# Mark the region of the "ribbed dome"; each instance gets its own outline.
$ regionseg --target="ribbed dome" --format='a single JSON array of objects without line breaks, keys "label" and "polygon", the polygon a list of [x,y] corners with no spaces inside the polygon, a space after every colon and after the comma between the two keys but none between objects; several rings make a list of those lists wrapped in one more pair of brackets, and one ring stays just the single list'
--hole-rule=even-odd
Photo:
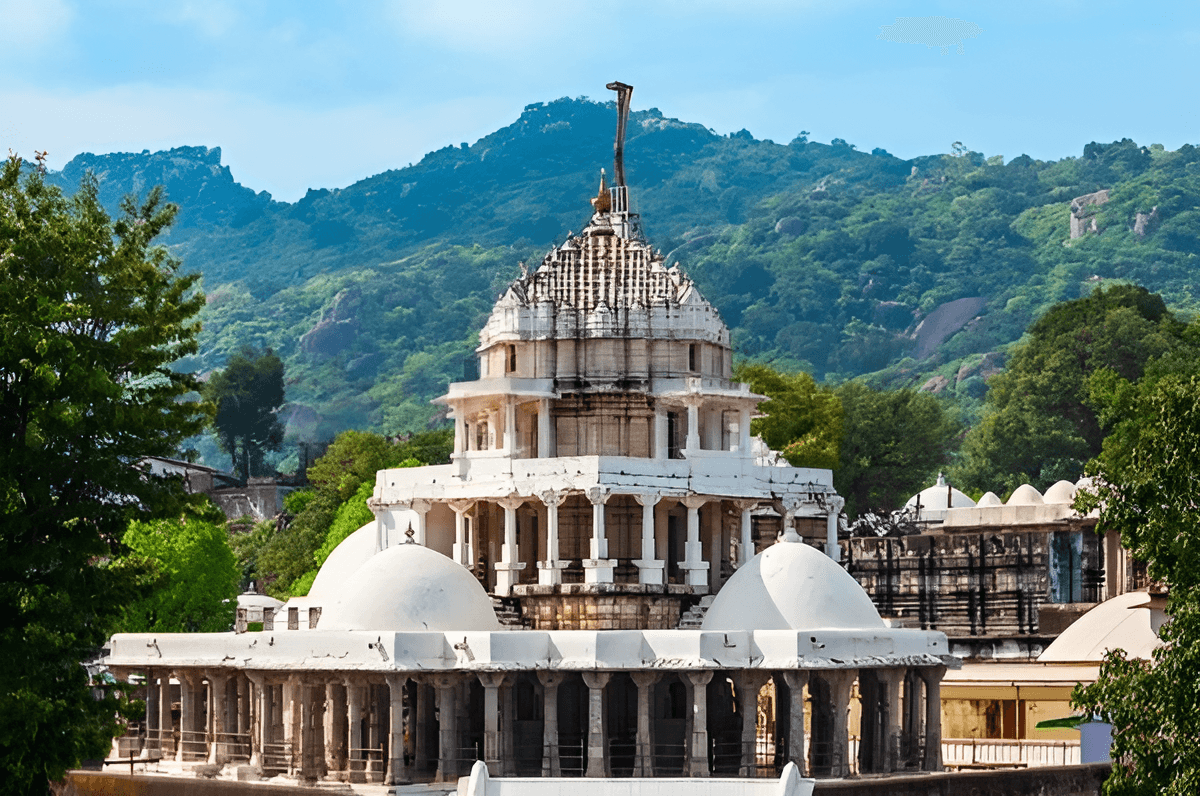
[{"label": "ribbed dome", "polygon": [[483,588],[466,569],[440,553],[418,544],[400,544],[376,554],[356,571],[345,586],[341,597],[324,611],[319,626],[321,630],[437,631],[475,630],[492,631],[501,629],[490,600]]},{"label": "ribbed dome", "polygon": [[703,630],[773,630],[835,628],[844,629],[886,627],[867,594],[841,566],[811,546],[798,542],[779,542],[769,547],[735,572],[717,595],[706,615],[702,626]]}]

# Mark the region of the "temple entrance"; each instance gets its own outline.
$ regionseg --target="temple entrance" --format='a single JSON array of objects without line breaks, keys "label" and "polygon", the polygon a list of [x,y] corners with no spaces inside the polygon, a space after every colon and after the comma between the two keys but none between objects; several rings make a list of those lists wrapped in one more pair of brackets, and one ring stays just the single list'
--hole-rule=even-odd
[{"label": "temple entrance", "polygon": [[583,682],[582,677],[573,673],[565,678],[558,691],[558,715],[560,767],[563,776],[572,776],[581,777],[585,774],[587,761],[586,750],[589,689]]},{"label": "temple entrance", "polygon": [[668,674],[654,686],[651,729],[652,759],[653,770],[656,776],[683,776],[687,758],[687,725],[690,709],[687,686],[677,674]]},{"label": "temple entrance", "polygon": [[619,672],[613,674],[605,689],[605,708],[607,728],[609,769],[613,777],[628,777],[633,775],[636,761],[636,744],[638,699],[637,688],[628,672]]},{"label": "temple entrance", "polygon": [[741,717],[735,696],[734,685],[729,672],[716,672],[707,687],[707,708],[710,769],[714,775],[737,777],[741,764]]}]

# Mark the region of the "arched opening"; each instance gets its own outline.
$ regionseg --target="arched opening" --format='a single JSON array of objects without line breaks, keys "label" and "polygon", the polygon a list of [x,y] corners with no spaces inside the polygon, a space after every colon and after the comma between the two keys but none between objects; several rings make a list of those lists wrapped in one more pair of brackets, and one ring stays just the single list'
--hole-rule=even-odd
[{"label": "arched opening", "polygon": [[741,716],[738,708],[733,680],[730,672],[715,672],[707,687],[707,710],[710,768],[713,775],[738,776],[741,761]]}]

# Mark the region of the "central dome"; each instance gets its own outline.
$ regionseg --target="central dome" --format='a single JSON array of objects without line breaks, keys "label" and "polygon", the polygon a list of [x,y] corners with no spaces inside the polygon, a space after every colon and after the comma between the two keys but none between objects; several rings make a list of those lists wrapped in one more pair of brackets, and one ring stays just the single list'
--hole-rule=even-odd
[{"label": "central dome", "polygon": [[325,611],[318,627],[323,630],[425,631],[492,631],[501,629],[489,598],[481,585],[466,569],[440,553],[418,544],[400,544],[374,555],[349,578],[342,596]]},{"label": "central dome", "polygon": [[866,592],[841,566],[811,546],[798,542],[778,542],[765,550],[735,572],[716,597],[706,615],[702,626],[703,630],[774,630],[832,628],[842,629],[881,628],[885,625]]}]

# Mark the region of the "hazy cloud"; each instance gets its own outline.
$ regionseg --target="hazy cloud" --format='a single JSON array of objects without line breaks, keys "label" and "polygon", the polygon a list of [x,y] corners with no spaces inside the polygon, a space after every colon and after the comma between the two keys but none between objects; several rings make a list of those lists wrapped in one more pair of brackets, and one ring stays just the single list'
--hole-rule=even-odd
[{"label": "hazy cloud", "polygon": [[8,50],[25,51],[39,48],[60,36],[69,25],[72,17],[72,8],[63,0],[0,0],[0,46]]},{"label": "hazy cloud", "polygon": [[930,17],[897,17],[895,24],[882,26],[876,39],[902,43],[914,43],[925,44],[928,48],[939,47],[943,55],[949,54],[949,48],[956,45],[958,54],[964,53],[962,39],[974,38],[981,34],[982,30],[978,25],[958,19],[939,16]]}]

